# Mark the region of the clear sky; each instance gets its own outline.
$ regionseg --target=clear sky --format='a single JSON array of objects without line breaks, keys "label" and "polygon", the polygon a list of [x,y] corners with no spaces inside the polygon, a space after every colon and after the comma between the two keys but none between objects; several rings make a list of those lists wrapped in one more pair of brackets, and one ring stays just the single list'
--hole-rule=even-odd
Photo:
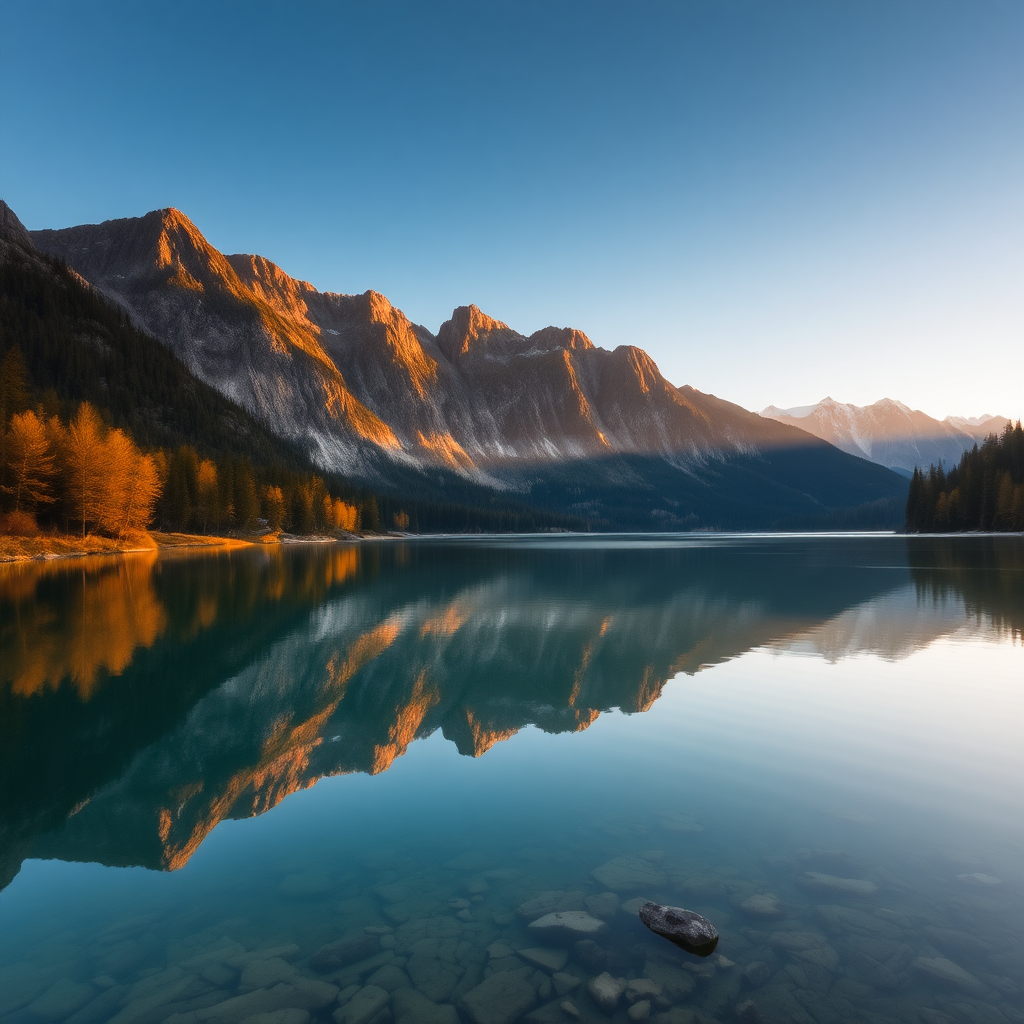
[{"label": "clear sky", "polygon": [[990,413],[1024,418],[1024,4],[1016,0],[678,0],[477,0],[473,2],[343,2],[0,0],[0,194],[30,228],[60,227],[177,206],[224,252],[258,252],[326,291],[380,290],[413,319],[435,331],[455,305],[473,303],[526,334],[549,324],[582,328],[598,345],[637,344],[650,352],[668,378],[753,408],[809,404],[827,395],[862,405],[889,396],[936,416]]}]

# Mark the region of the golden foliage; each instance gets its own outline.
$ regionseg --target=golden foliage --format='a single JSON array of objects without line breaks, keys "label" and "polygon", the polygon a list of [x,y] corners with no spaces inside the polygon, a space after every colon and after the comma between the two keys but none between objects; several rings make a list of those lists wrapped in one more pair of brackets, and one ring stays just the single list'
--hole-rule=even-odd
[{"label": "golden foliage", "polygon": [[[131,662],[137,647],[150,647],[167,627],[167,614],[154,589],[152,574],[157,555],[155,551],[119,557],[95,557],[74,566],[55,570],[33,564],[18,563],[4,569],[5,612],[0,630],[0,660],[3,682],[10,685],[14,694],[26,697],[70,683],[83,701],[90,699],[104,675],[119,675]],[[36,590],[41,579],[60,571],[66,576],[61,603],[49,601]]]}]

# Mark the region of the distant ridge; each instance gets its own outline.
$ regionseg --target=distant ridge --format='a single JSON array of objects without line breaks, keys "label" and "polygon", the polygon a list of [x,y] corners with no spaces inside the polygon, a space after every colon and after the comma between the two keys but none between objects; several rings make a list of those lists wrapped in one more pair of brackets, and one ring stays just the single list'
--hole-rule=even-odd
[{"label": "distant ridge", "polygon": [[912,474],[914,468],[941,463],[951,465],[959,461],[960,456],[989,434],[1001,432],[1007,422],[1006,418],[985,416],[969,419],[949,417],[941,422],[888,397],[868,406],[861,407],[827,398],[813,405],[786,409],[770,406],[761,411],[762,416],[803,429],[847,452],[907,475]]}]

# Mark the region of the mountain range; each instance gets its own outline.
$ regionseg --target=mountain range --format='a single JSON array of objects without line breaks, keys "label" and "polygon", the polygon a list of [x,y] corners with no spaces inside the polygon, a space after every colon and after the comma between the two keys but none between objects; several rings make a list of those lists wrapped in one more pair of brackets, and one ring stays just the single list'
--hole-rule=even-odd
[{"label": "mountain range", "polygon": [[849,453],[910,476],[916,466],[925,469],[934,464],[955,465],[963,454],[989,435],[1001,433],[1007,422],[1005,417],[982,416],[973,418],[951,417],[939,421],[892,399],[885,399],[864,407],[838,402],[829,396],[814,405],[787,409],[770,406],[760,412],[762,416],[802,429]]},{"label": "mountain range", "polygon": [[893,526],[901,524],[906,481],[801,431],[687,386],[674,387],[640,347],[598,348],[579,329],[550,327],[525,336],[472,305],[458,307],[435,334],[412,322],[377,291],[354,295],[319,292],[259,255],[222,255],[181,212],[171,209],[100,224],[25,233],[20,242],[64,262],[75,275],[129,316],[134,328],[170,348],[193,376],[242,409],[281,440],[302,450],[316,467],[388,493],[482,505],[500,495],[521,505],[575,517],[597,528],[648,529]]}]

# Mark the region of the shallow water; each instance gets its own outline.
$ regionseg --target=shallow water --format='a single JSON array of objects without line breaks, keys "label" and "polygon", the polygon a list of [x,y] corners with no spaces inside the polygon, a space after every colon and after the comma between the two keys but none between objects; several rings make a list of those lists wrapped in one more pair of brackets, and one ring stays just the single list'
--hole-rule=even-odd
[{"label": "shallow water", "polygon": [[[0,1015],[6,1023],[235,1024],[266,1013],[252,1024],[564,1021],[791,1021],[1024,1022],[1024,540],[1014,537],[931,538],[865,537],[533,538],[392,543],[0,567],[0,727],[3,731],[0,834]],[[645,930],[635,913],[643,898],[693,908],[712,920],[722,935],[715,955],[701,961]],[[590,940],[528,928],[548,911],[585,910],[600,933]],[[603,1010],[587,988],[603,972],[632,985]]]}]

